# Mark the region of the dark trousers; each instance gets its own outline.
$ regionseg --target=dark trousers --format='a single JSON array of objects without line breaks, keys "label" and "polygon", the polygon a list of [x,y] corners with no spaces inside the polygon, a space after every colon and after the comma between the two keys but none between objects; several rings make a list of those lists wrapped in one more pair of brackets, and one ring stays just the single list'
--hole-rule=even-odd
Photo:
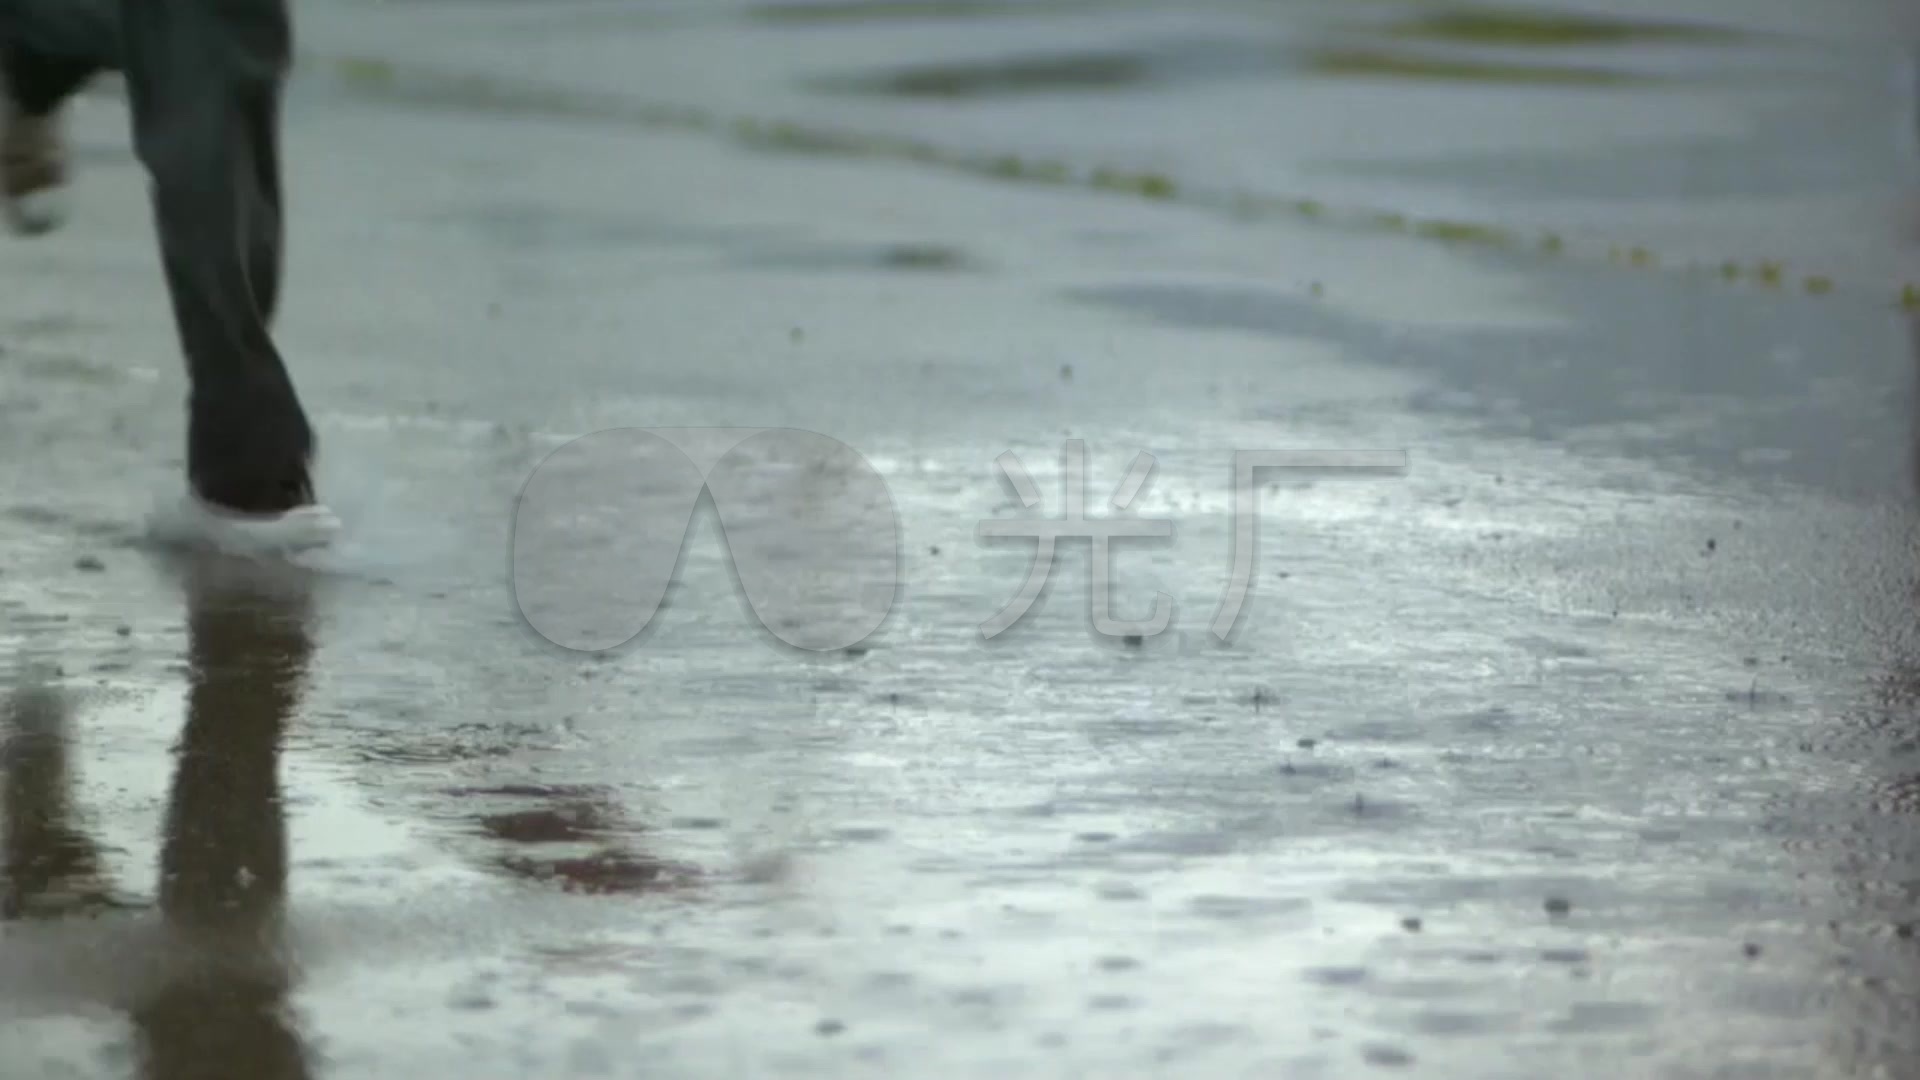
[{"label": "dark trousers", "polygon": [[149,174],[159,247],[189,377],[188,472],[196,492],[216,504],[243,511],[275,512],[313,501],[308,469],[315,439],[270,331],[281,277],[283,234],[278,140],[281,93],[292,59],[292,32],[287,0],[0,0],[0,56],[12,100],[29,114],[49,113],[100,71],[117,70],[125,75],[131,104],[134,149]]}]

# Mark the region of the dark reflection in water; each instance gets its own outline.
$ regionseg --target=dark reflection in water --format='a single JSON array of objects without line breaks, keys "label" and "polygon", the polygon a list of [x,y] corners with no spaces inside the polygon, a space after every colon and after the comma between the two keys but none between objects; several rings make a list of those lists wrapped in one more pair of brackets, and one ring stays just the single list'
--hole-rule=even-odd
[{"label": "dark reflection in water", "polygon": [[[129,1006],[139,1049],[140,1075],[151,1080],[280,1080],[310,1076],[308,1056],[285,1004],[292,977],[281,938],[288,861],[285,818],[278,775],[282,732],[297,707],[312,646],[308,631],[310,599],[304,579],[231,564],[197,563],[185,568],[190,640],[190,688],[164,826],[158,904],[167,940],[153,982],[138,987]],[[113,902],[94,845],[70,806],[65,707],[52,691],[27,690],[14,697],[5,734],[5,914],[7,918],[65,916]]]},{"label": "dark reflection in water", "polygon": [[502,786],[448,789],[442,793],[453,799],[501,803],[504,808],[492,811],[464,808],[462,818],[474,832],[509,848],[488,861],[488,865],[517,879],[557,887],[566,892],[590,894],[630,894],[675,893],[693,885],[698,878],[693,869],[640,851],[631,842],[642,830],[623,813],[612,792],[592,786],[511,784]]},{"label": "dark reflection in water", "polygon": [[4,767],[4,788],[0,792],[0,818],[4,819],[5,831],[0,838],[0,920],[55,916],[112,905],[112,899],[101,871],[99,853],[93,839],[74,825],[69,793],[67,712],[63,700],[53,691],[36,687],[22,690],[9,701],[0,735],[0,767]]},{"label": "dark reflection in water", "polygon": [[188,573],[190,656],[188,710],[165,821],[158,903],[167,925],[178,938],[184,962],[170,970],[160,987],[134,1010],[147,1076],[160,1080],[242,1075],[267,1080],[309,1076],[305,1050],[284,1007],[291,976],[280,940],[288,866],[286,826],[278,766],[283,730],[298,705],[312,646],[308,630],[311,608],[304,578],[277,578],[232,567],[197,566]]}]

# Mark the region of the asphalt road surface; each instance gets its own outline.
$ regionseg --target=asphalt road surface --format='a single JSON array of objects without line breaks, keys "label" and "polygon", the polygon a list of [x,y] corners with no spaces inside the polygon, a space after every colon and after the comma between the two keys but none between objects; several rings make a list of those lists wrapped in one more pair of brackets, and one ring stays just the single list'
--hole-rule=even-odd
[{"label": "asphalt road surface", "polygon": [[[410,2],[309,4],[286,124],[291,254],[280,336],[321,437],[320,488],[346,525],[340,544],[294,568],[170,556],[148,541],[148,508],[178,492],[184,385],[123,104],[107,84],[73,112],[79,171],[71,225],[0,256],[0,653],[7,679],[0,807],[0,1074],[27,1078],[815,1077],[1920,1076],[1920,612],[1916,606],[1920,439],[1911,21],[1874,4],[1616,3],[1614,16],[1436,14],[1431,4],[1004,2],[660,5]],[[1273,450],[1406,463],[1402,471],[1263,472],[1236,503],[1234,461]],[[1030,609],[1019,598],[1044,526],[1061,534]]]}]

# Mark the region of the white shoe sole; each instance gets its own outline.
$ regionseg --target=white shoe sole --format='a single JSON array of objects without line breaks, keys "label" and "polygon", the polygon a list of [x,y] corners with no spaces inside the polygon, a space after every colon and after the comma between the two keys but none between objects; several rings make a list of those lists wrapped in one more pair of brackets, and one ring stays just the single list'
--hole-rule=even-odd
[{"label": "white shoe sole", "polygon": [[212,550],[222,554],[252,557],[285,557],[330,546],[341,531],[341,522],[329,508],[319,505],[304,506],[278,515],[245,515],[217,509],[191,493],[181,498],[173,507],[160,510],[148,521],[152,537],[171,546]]},{"label": "white shoe sole", "polygon": [[63,224],[66,219],[68,206],[64,191],[49,189],[6,200],[4,210],[9,227],[17,234],[33,235],[47,232]]}]

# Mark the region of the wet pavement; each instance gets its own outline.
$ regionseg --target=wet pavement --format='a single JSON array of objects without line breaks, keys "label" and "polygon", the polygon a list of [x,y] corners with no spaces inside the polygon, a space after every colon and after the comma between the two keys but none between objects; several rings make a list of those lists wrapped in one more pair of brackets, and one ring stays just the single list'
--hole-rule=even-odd
[{"label": "wet pavement", "polygon": [[[1435,6],[968,2],[815,6],[336,2],[303,13],[303,67],[287,110],[291,264],[280,334],[323,441],[320,481],[348,534],[303,568],[171,557],[145,540],[145,511],[178,486],[182,380],[122,107],[108,88],[76,109],[77,217],[64,233],[8,246],[0,320],[0,612],[9,678],[0,809],[0,1063],[6,1076],[1728,1076],[1920,1076],[1920,624],[1913,553],[1920,538],[1912,126],[1891,6],[1614,4],[1621,20],[1435,14]],[[517,497],[575,436],[619,428],[801,428],[852,449],[796,481],[763,458],[695,516],[657,617],[624,648],[570,652],[515,592]],[[634,534],[670,551],[693,495],[617,454],[566,457],[550,491],[606,499],[535,522],[549,538],[602,531],[603,546],[535,568],[573,633],[623,640],[649,582],[611,542]],[[1172,522],[1168,538],[1115,541],[1114,615],[1137,620],[1171,596],[1171,627],[1133,642],[1094,631],[1086,543],[1065,542],[1042,604],[997,636],[982,635],[1028,579],[1034,544],[983,541],[981,523],[1060,517],[1070,441],[1085,446],[1087,512],[1101,517],[1141,452],[1154,466],[1127,515]],[[1277,478],[1261,489],[1257,579],[1233,634],[1210,633],[1233,567],[1236,450],[1405,450],[1405,476]],[[788,645],[810,625],[858,625],[898,572],[887,621],[853,649]],[[880,478],[897,535],[851,528],[847,499]],[[998,463],[1030,474],[1034,506]]]}]

